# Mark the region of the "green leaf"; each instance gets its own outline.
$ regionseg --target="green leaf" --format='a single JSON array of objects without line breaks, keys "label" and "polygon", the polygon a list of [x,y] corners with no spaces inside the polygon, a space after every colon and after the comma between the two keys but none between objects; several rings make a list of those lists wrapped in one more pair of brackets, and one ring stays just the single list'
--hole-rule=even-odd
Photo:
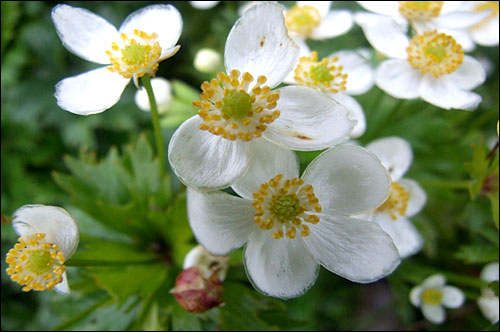
[{"label": "green leaf", "polygon": [[178,266],[182,266],[185,256],[193,246],[190,242],[194,238],[187,218],[186,196],[185,192],[181,192],[177,197],[167,212],[168,224],[165,231],[165,235],[171,245],[171,256]]},{"label": "green leaf", "polygon": [[467,264],[482,263],[486,263],[499,260],[499,254],[498,249],[492,246],[478,245],[462,245],[454,256],[454,257],[463,261]]},{"label": "green leaf", "polygon": [[172,87],[174,95],[179,99],[190,105],[193,101],[199,99],[200,95],[200,92],[196,89],[193,88],[189,85],[179,80],[174,80],[172,83]]},{"label": "green leaf", "polygon": [[198,314],[191,313],[187,311],[178,304],[173,306],[172,314],[171,318],[172,324],[172,331],[200,331],[201,329],[200,315]]},{"label": "green leaf", "polygon": [[499,194],[498,192],[495,194],[488,195],[491,205],[492,214],[496,228],[499,229]]}]

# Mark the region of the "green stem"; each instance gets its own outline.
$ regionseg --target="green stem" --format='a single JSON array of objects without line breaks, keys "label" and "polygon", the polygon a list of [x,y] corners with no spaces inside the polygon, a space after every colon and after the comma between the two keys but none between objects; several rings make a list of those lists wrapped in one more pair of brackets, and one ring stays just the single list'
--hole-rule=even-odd
[{"label": "green stem", "polygon": [[452,189],[463,189],[468,190],[470,181],[452,181],[426,180],[419,180],[418,183],[425,187],[443,188]]},{"label": "green stem", "polygon": [[69,320],[54,328],[50,331],[60,331],[64,330],[74,324],[83,319],[90,314],[95,310],[102,306],[106,305],[107,304],[114,300],[110,297],[111,296],[106,295],[99,301],[92,305],[88,308],[82,312],[75,316]]},{"label": "green stem", "polygon": [[150,114],[151,112],[153,126],[158,158],[160,162],[160,171],[162,177],[165,173],[165,151],[163,143],[163,139],[160,125],[159,116],[157,105],[151,85],[151,79],[147,74],[141,77],[142,83],[147,92],[150,104]]}]

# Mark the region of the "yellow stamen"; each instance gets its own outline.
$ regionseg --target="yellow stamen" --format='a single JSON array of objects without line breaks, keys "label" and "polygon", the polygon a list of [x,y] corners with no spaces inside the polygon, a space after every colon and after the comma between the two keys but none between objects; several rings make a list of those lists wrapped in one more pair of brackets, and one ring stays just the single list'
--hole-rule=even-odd
[{"label": "yellow stamen", "polygon": [[391,188],[390,196],[381,206],[377,208],[376,213],[388,213],[392,220],[397,220],[398,218],[397,213],[402,217],[406,215],[406,212],[410,195],[407,190],[398,183],[393,181]]},{"label": "yellow stamen", "polygon": [[399,1],[399,12],[406,18],[410,21],[427,21],[431,19],[439,16],[441,9],[443,5],[443,1]]},{"label": "yellow stamen", "polygon": [[295,74],[294,79],[301,85],[308,86],[324,92],[328,92],[335,93],[346,90],[346,87],[348,74],[343,73],[343,66],[335,63],[338,61],[338,57],[324,58],[320,61],[318,61],[317,52],[313,51],[310,56],[302,57],[299,59],[299,63],[295,69]]},{"label": "yellow stamen", "polygon": [[315,7],[307,5],[300,6],[295,4],[285,15],[285,23],[289,31],[298,35],[302,37],[309,37],[316,28],[320,25],[321,21],[321,15],[319,11]]},{"label": "yellow stamen", "polygon": [[440,290],[432,288],[427,288],[429,289],[426,289],[422,292],[421,297],[422,302],[428,305],[437,305],[441,304],[443,298],[443,294]]}]

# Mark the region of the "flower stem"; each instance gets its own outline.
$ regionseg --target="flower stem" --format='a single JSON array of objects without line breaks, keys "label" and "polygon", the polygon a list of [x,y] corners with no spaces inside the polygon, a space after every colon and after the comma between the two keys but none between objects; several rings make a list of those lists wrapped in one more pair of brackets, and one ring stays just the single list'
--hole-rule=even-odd
[{"label": "flower stem", "polygon": [[160,164],[160,173],[162,177],[165,173],[165,151],[164,147],[162,134],[159,119],[159,115],[156,102],[151,84],[151,79],[147,74],[141,77],[142,83],[147,92],[150,104],[150,111],[152,119],[154,134],[156,142],[157,153]]},{"label": "flower stem", "polygon": [[113,299],[108,295],[106,295],[97,302],[89,307],[85,310],[72,318],[71,319],[52,329],[51,331],[60,331],[64,330],[83,319],[100,307],[104,306],[113,302]]}]

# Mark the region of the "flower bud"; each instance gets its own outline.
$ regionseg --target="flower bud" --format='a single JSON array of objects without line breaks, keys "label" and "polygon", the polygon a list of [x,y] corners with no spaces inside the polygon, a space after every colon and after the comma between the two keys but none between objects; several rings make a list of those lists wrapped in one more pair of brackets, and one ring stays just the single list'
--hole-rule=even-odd
[{"label": "flower bud", "polygon": [[[166,112],[170,106],[172,99],[172,90],[171,85],[169,81],[160,77],[155,78],[151,79],[151,85],[157,104],[158,111],[161,115]],[[136,91],[135,98],[135,102],[139,109],[148,112],[150,111],[150,105],[149,100],[146,89],[145,88]]]},{"label": "flower bud", "polygon": [[207,48],[202,48],[204,49],[199,50],[195,56],[194,61],[194,67],[199,71],[205,73],[213,73],[218,71],[222,67],[222,63],[220,54],[215,51],[215,50]]}]

